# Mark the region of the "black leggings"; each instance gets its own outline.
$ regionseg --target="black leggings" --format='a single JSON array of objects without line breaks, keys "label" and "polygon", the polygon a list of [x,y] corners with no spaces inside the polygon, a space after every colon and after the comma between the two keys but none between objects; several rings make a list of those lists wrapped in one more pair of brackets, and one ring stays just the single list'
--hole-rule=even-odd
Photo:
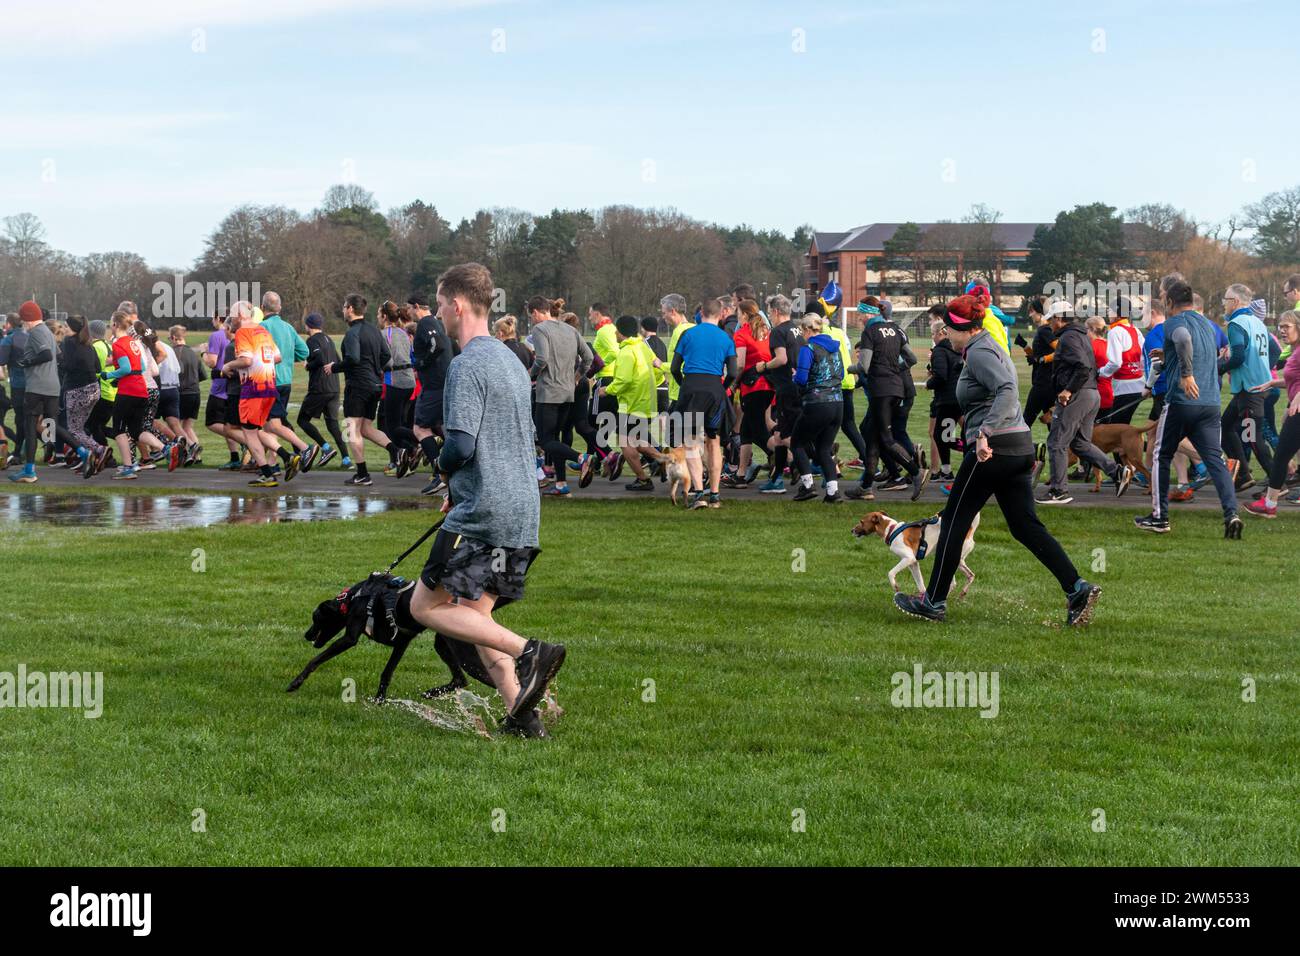
[{"label": "black leggings", "polygon": [[1075,567],[1059,543],[1044,526],[1036,514],[1031,479],[1034,456],[995,454],[987,461],[979,462],[974,451],[965,455],[943,512],[940,533],[935,551],[935,564],[925,593],[932,603],[945,601],[961,557],[962,545],[974,518],[991,496],[995,496],[1012,536],[1028,550],[1055,576],[1064,592],[1070,594],[1079,577]]},{"label": "black leggings", "polygon": [[1134,413],[1144,398],[1140,392],[1114,396],[1113,406],[1097,416],[1095,424],[1131,424]]},{"label": "black leggings", "polygon": [[[334,447],[346,455],[348,448],[341,434],[340,423],[337,413],[337,396],[331,401],[327,402],[321,414],[325,419],[327,429],[334,440]],[[301,407],[296,422],[297,426],[318,446],[324,446],[328,442],[313,423],[313,417],[309,417],[307,413],[311,410],[305,403]]]},{"label": "black leggings", "polygon": [[768,388],[751,392],[741,398],[742,415],[740,433],[742,444],[749,444],[766,449],[769,433],[766,422],[765,411],[770,406],[773,394]]},{"label": "black leggings", "polygon": [[1268,482],[1270,488],[1280,490],[1284,488],[1290,461],[1300,450],[1300,414],[1286,416],[1279,434]]},{"label": "black leggings", "polygon": [[[934,441],[938,454],[940,463],[946,471],[950,466],[951,452],[958,449],[957,443],[961,437],[961,421],[962,415],[959,405],[940,405],[934,407],[932,415],[934,419]],[[946,439],[944,435],[951,435],[951,440]]]},{"label": "black leggings", "polygon": [[791,447],[799,476],[812,474],[812,461],[807,450],[810,446],[827,482],[839,479],[832,448],[842,422],[842,410],[839,402],[806,403],[793,428]]},{"label": "black leggings", "polygon": [[1050,384],[1032,386],[1026,398],[1024,409],[1024,422],[1032,428],[1039,416],[1056,405],[1057,393]]},{"label": "black leggings", "polygon": [[534,420],[537,433],[537,444],[542,449],[547,461],[554,468],[554,479],[557,485],[566,482],[565,462],[579,459],[580,453],[559,438],[562,429],[570,422],[572,410],[572,402],[554,403],[543,403],[539,402],[534,404]]},{"label": "black leggings", "polygon": [[1247,392],[1239,392],[1233,396],[1221,416],[1221,443],[1224,454],[1229,458],[1243,462],[1243,471],[1246,467],[1243,443],[1243,432],[1246,421],[1252,422],[1253,435],[1250,444],[1262,467],[1271,475],[1274,464],[1272,452],[1265,438],[1265,424],[1263,416],[1264,396]]},{"label": "black leggings", "polygon": [[591,390],[587,379],[581,379],[576,386],[574,396],[568,421],[564,425],[560,436],[562,443],[572,446],[574,433],[583,439],[589,453],[602,454],[598,446],[596,430],[591,420],[590,409]]},{"label": "black leggings", "polygon": [[849,439],[860,460],[865,461],[867,453],[866,442],[858,425],[853,399],[855,389],[842,389],[842,417],[841,428]]},{"label": "black leggings", "polygon": [[868,410],[862,422],[861,428],[866,441],[867,454],[864,459],[863,487],[869,487],[874,477],[878,458],[883,458],[887,464],[907,471],[909,475],[915,475],[919,469],[917,462],[910,456],[904,447],[895,440],[893,422],[897,409],[904,402],[901,397],[887,396],[870,398]]},{"label": "black leggings", "polygon": [[390,457],[394,458],[399,450],[416,448],[419,444],[418,440],[406,423],[406,415],[412,404],[411,399],[414,389],[403,389],[388,385],[385,390],[383,399],[384,417],[383,430],[390,440]]}]

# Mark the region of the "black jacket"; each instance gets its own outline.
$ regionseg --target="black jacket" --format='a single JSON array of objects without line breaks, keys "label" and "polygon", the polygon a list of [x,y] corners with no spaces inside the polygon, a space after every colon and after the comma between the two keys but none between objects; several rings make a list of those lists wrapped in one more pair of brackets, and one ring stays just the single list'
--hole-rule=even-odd
[{"label": "black jacket", "polygon": [[1053,389],[1057,392],[1068,389],[1073,395],[1087,388],[1097,389],[1097,370],[1094,352],[1087,333],[1081,325],[1073,323],[1064,328],[1057,337],[1051,365]]},{"label": "black jacket", "polygon": [[1052,366],[1056,335],[1048,321],[1037,327],[1030,345],[1033,356],[1027,359],[1031,367],[1031,387],[1036,388],[1050,389],[1052,385]]},{"label": "black jacket", "polygon": [[947,339],[942,339],[931,352],[926,388],[933,391],[933,402],[939,405],[957,405],[956,386],[963,364],[962,358],[955,350]]},{"label": "black jacket", "polygon": [[331,338],[323,331],[317,331],[306,340],[308,355],[305,364],[309,374],[308,395],[337,396],[339,391],[339,376],[335,374],[326,374],[322,371],[323,365],[334,363],[336,373],[339,368],[339,355]]},{"label": "black jacket", "polygon": [[382,334],[375,326],[362,319],[351,323],[342,342],[342,371],[347,377],[348,388],[364,391],[378,391],[383,387],[384,372],[391,360],[391,354]]},{"label": "black jacket", "polygon": [[443,390],[449,365],[457,350],[437,315],[432,313],[419,320],[412,345],[412,362],[423,390],[438,392]]}]

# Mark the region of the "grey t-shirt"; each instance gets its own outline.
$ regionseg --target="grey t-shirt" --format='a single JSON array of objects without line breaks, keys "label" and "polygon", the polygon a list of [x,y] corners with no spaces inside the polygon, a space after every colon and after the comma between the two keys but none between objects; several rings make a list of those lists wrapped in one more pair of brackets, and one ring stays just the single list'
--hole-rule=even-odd
[{"label": "grey t-shirt", "polygon": [[574,397],[577,373],[590,367],[593,357],[591,349],[577,330],[562,321],[552,319],[539,322],[531,328],[530,332],[537,359],[546,363],[546,367],[536,379],[536,400],[540,403],[558,403],[571,402]]},{"label": "grey t-shirt", "polygon": [[391,326],[383,330],[391,355],[390,369],[394,369],[390,374],[392,387],[399,389],[415,389],[415,372],[411,369],[411,340],[403,329]]},{"label": "grey t-shirt", "polygon": [[55,353],[56,343],[54,335],[43,321],[33,325],[28,332],[28,336],[24,349],[24,356],[33,356],[48,349],[51,357],[47,362],[26,367],[26,392],[33,395],[56,396],[60,395],[60,385]]},{"label": "grey t-shirt", "polygon": [[471,339],[450,364],[444,394],[444,429],[464,432],[476,438],[475,456],[450,476],[451,506],[444,528],[496,547],[537,548],[540,516],[540,498],[536,476],[535,448],[528,372],[503,342],[486,335]]}]

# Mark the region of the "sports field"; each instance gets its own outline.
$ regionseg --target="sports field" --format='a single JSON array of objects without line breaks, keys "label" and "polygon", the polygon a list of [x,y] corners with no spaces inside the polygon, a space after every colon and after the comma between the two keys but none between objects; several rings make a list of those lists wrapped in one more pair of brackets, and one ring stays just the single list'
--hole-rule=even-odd
[{"label": "sports field", "polygon": [[[1132,509],[1054,510],[1044,519],[1103,594],[1093,626],[1081,632],[1062,628],[1063,600],[1052,579],[1008,537],[996,508],[986,509],[970,562],[979,580],[942,626],[898,616],[884,574],[894,561],[879,540],[850,537],[856,509],[729,501],[723,511],[683,512],[658,500],[545,502],[541,545],[525,601],[501,613],[509,627],[570,646],[556,689],[565,713],[548,741],[493,739],[441,729],[404,709],[343,700],[342,680],[356,679],[359,698],[372,694],[388,650],[366,642],[318,671],[295,696],[283,688],[313,653],[301,636],[316,603],[389,561],[424,529],[432,512],[397,513],[353,521],[157,532],[23,527],[4,531],[6,587],[0,610],[0,670],[104,672],[103,715],[91,720],[72,710],[0,710],[0,864],[1295,864],[1300,843],[1300,693],[1294,620],[1296,515],[1249,524],[1245,542],[1224,542],[1217,512],[1181,514],[1171,536],[1141,536],[1131,526]],[[997,673],[1001,692],[996,718],[975,709],[892,707],[892,675],[925,670]],[[408,698],[446,678],[426,636],[406,655],[389,695]],[[891,508],[900,518],[921,516],[918,505]],[[206,570],[191,570],[201,547]]]}]

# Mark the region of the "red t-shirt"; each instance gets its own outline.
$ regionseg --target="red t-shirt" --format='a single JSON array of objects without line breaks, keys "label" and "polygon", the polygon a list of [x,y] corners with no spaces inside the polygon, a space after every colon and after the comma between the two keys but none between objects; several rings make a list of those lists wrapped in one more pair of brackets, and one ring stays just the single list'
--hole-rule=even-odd
[{"label": "red t-shirt", "polygon": [[[771,353],[768,335],[761,339],[756,338],[747,323],[743,323],[738,326],[734,336],[734,345],[738,351],[742,347],[746,349],[744,368],[740,370],[742,375],[761,361],[770,361]],[[754,385],[747,386],[742,383],[740,387],[742,397],[756,391],[771,391],[772,387],[764,377],[760,376]]]},{"label": "red t-shirt", "polygon": [[[1107,409],[1113,406],[1113,385],[1110,377],[1097,376],[1097,385],[1100,397],[1100,409]],[[1099,369],[1107,363],[1108,346],[1105,338],[1097,339],[1095,338],[1091,340],[1096,362]]]},{"label": "red t-shirt", "polygon": [[[127,357],[131,371],[138,373],[142,371],[143,347],[136,339],[129,335],[123,335],[113,341],[111,357],[113,369],[118,368],[121,357]],[[118,394],[132,397],[147,398],[148,394],[146,383],[142,374],[130,374],[116,380]]]}]

